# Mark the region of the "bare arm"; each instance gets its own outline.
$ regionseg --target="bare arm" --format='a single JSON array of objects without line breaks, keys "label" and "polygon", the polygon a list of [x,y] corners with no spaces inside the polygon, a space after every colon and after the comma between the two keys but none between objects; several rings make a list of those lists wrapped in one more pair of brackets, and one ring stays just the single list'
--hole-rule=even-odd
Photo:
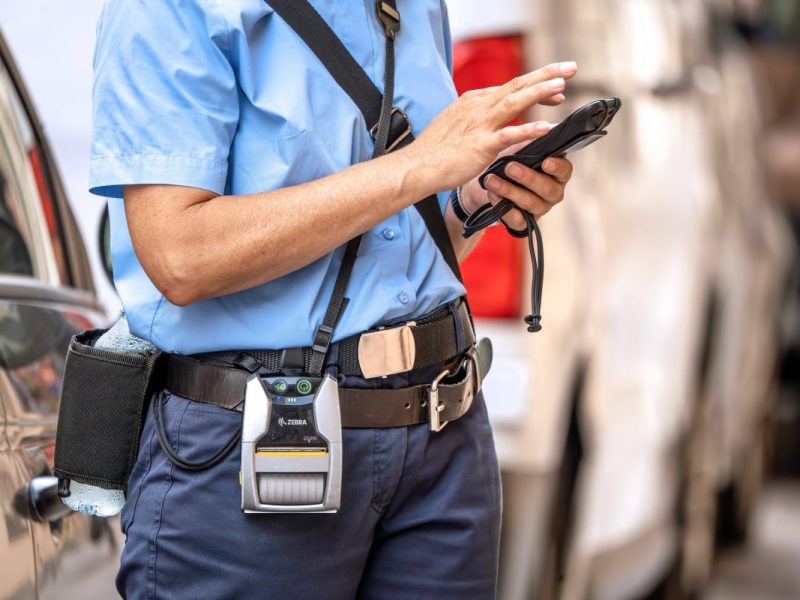
[{"label": "bare arm", "polygon": [[125,190],[125,205],[133,244],[142,265],[154,283],[171,302],[180,305],[249,288],[291,272],[315,260],[429,193],[421,178],[412,174],[414,170],[412,159],[407,153],[399,152],[357,165],[318,180],[270,192],[245,195],[218,196],[212,192],[188,187],[160,185],[129,186]]},{"label": "bare arm", "polygon": [[[245,195],[219,196],[206,190],[177,186],[155,185],[126,186],[125,209],[134,249],[147,275],[172,303],[181,305],[254,287],[300,268],[431,193],[450,189],[473,179],[504,149],[542,134],[531,124],[505,127],[505,123],[537,103],[557,103],[563,100],[564,79],[575,74],[574,64],[563,67],[552,65],[518,78],[501,87],[467,93],[444,110],[412,145],[386,156],[356,165],[312,182],[268,192]],[[448,214],[445,219],[459,255],[472,245],[453,232],[455,216]]]}]

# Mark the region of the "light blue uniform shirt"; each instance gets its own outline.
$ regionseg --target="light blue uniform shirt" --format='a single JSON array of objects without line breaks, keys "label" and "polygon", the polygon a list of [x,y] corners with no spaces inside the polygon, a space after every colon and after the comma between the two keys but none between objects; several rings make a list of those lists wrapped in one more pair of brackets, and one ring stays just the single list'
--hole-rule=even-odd
[{"label": "light blue uniform shirt", "polygon": [[[95,61],[91,193],[109,197],[114,277],[132,332],[166,350],[188,354],[214,350],[311,346],[314,332],[323,319],[343,253],[343,247],[290,274],[248,290],[179,307],[171,304],[152,284],[135,256],[125,219],[121,187],[128,184],[174,184],[202,188],[223,195],[262,192],[317,179],[369,158],[373,145],[361,113],[295,33],[261,0],[108,0],[99,22]],[[349,303],[334,333],[335,341],[380,324],[420,315],[465,293],[443,259],[417,211],[411,206],[364,234],[348,290]],[[443,0],[401,0],[402,29],[396,43],[396,82],[394,104],[408,113],[416,136],[456,95],[450,72],[450,38]],[[383,88],[384,37],[375,17],[373,0],[311,0],[379,89]],[[297,239],[296,244],[314,244],[314,239]],[[446,193],[438,197],[444,211]]]}]

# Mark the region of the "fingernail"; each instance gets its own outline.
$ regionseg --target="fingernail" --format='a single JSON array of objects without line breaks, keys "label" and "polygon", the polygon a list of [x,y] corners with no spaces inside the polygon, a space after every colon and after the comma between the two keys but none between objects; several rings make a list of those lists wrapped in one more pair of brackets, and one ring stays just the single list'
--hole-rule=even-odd
[{"label": "fingernail", "polygon": [[559,64],[559,70],[563,73],[567,74],[575,72],[577,70],[577,66],[576,62],[572,61],[566,61],[568,62],[563,62]]},{"label": "fingernail", "polygon": [[534,125],[534,129],[538,132],[544,132],[548,131],[551,127],[551,125],[547,122],[538,122]]},{"label": "fingernail", "polygon": [[509,176],[516,177],[522,175],[522,170],[518,165],[514,163],[510,163],[506,168],[506,172]]},{"label": "fingernail", "polygon": [[542,167],[545,171],[549,171],[552,167],[553,166],[553,162],[548,159],[544,161],[543,160]]},{"label": "fingernail", "polygon": [[548,82],[548,86],[552,89],[560,89],[564,86],[565,82],[563,78],[556,78],[549,81]]},{"label": "fingernail", "polygon": [[487,188],[492,189],[497,189],[498,185],[497,177],[495,175],[491,175],[486,178],[485,183]]}]

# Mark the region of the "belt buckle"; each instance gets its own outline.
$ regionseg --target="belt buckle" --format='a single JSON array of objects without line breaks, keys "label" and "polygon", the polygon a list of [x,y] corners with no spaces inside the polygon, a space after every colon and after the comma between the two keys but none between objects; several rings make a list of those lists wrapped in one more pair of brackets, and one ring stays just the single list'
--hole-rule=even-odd
[{"label": "belt buckle", "polygon": [[464,357],[452,371],[445,369],[439,373],[432,383],[428,391],[429,421],[429,427],[432,432],[440,432],[450,421],[442,421],[440,413],[444,411],[445,405],[439,401],[439,386],[444,378],[453,374],[459,373],[466,363],[466,369],[465,379],[471,380],[472,388],[467,386],[461,401],[471,403],[474,397],[480,389],[481,381],[481,375],[475,345],[465,352]]},{"label": "belt buckle", "polygon": [[365,378],[371,378],[409,371],[413,368],[416,356],[416,349],[412,329],[417,324],[412,321],[399,326],[362,334],[359,339],[358,350],[359,365]]},{"label": "belt buckle", "polygon": [[439,373],[432,383],[428,391],[429,423],[429,427],[432,432],[440,432],[450,421],[441,421],[440,414],[444,409],[446,405],[439,403],[439,384],[445,377],[451,374],[450,370],[445,369]]}]

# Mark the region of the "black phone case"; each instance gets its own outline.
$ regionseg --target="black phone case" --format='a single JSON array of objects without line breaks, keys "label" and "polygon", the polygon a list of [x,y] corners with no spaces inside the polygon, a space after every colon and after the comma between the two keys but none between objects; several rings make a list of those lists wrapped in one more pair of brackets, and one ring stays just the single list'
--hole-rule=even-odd
[{"label": "black phone case", "polygon": [[492,174],[519,185],[505,174],[506,165],[510,162],[519,162],[539,171],[544,160],[552,156],[562,156],[585,147],[606,135],[606,129],[621,106],[621,100],[615,96],[610,98],[594,100],[576,110],[542,137],[535,140],[514,154],[501,157],[489,166],[479,179],[480,185],[484,187],[484,180],[488,175]]}]

